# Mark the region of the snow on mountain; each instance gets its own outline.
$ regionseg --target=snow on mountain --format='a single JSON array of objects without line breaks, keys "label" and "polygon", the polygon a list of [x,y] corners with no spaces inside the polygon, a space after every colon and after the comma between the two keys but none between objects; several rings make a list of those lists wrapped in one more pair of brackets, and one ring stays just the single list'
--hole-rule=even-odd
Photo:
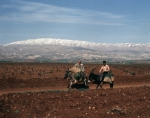
[{"label": "snow on mountain", "polygon": [[84,41],[74,40],[61,39],[45,38],[42,38],[38,39],[30,39],[22,41],[18,41],[7,44],[4,46],[13,45],[39,45],[46,44],[57,45],[72,46],[80,47],[95,46],[107,46],[105,47],[110,46],[125,47],[130,47],[143,46],[150,47],[150,43],[146,44],[140,44],[124,43],[117,43],[113,44],[101,43],[97,43]]},{"label": "snow on mountain", "polygon": [[83,41],[77,41],[79,40],[72,41],[74,40],[59,39],[45,38],[41,38],[43,39],[30,39],[23,41],[19,41],[7,44],[6,45],[6,46],[11,45],[44,45],[42,44],[46,45],[44,44],[49,45],[58,45],[69,46],[73,46],[77,47],[84,46],[96,45],[96,43],[94,43]]},{"label": "snow on mountain", "polygon": [[1,56],[0,55],[0,60],[6,60],[21,61],[25,61],[29,59],[33,61],[37,61],[50,60],[52,61],[57,60],[68,60],[68,61],[77,59],[78,60],[79,58],[88,61],[100,61],[104,59],[107,60],[112,61],[133,60],[143,60],[150,59],[150,43],[146,44],[142,44],[122,43],[109,44],[107,43],[98,43],[83,41],[73,40],[61,39],[45,38],[42,38],[38,39],[30,39],[22,41],[13,42],[5,45],[0,46]]},{"label": "snow on mountain", "polygon": [[47,38],[42,38],[38,39],[30,39],[22,41],[13,42],[5,45],[5,46],[16,45],[58,45],[65,46],[78,47],[91,48],[89,49],[103,50],[105,47],[105,50],[119,50],[117,49],[122,50],[120,49],[127,50],[149,50],[150,52],[150,43],[144,44],[142,44],[138,43],[140,44],[126,43],[116,43],[112,44],[104,43],[97,43],[84,41],[74,40],[61,39]]}]

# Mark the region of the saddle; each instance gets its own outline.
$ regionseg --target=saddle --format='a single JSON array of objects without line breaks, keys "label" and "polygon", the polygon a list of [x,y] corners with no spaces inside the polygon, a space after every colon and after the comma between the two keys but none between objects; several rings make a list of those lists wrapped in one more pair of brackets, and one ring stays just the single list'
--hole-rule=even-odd
[{"label": "saddle", "polygon": [[73,73],[74,77],[74,79],[79,80],[77,81],[82,81],[84,75],[84,71],[83,73],[79,68],[74,66],[75,67],[70,68],[69,71],[71,71]]},{"label": "saddle", "polygon": [[[114,81],[114,75],[111,73],[107,73],[109,74],[106,74],[104,78],[108,78],[112,81]],[[101,82],[102,78],[102,75],[99,75],[99,79]]]},{"label": "saddle", "polygon": [[82,70],[80,70],[80,69],[74,66],[75,67],[70,68],[69,71],[71,71],[74,75]]},{"label": "saddle", "polygon": [[109,73],[104,77],[108,77],[112,80],[110,81],[114,81],[114,74],[110,73]]}]

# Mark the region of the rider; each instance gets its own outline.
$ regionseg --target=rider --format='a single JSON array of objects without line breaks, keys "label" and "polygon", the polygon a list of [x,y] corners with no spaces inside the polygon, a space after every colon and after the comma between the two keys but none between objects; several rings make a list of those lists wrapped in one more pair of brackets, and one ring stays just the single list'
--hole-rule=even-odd
[{"label": "rider", "polygon": [[106,64],[106,61],[103,61],[103,65],[99,71],[99,73],[102,73],[102,77],[101,84],[103,83],[104,78],[108,73],[110,70],[109,66]]},{"label": "rider", "polygon": [[80,78],[84,76],[84,67],[80,60],[74,65],[74,66],[80,69],[79,76],[80,74]]},{"label": "rider", "polygon": [[84,71],[84,67],[80,60],[75,64],[75,67],[79,68],[83,73]]}]

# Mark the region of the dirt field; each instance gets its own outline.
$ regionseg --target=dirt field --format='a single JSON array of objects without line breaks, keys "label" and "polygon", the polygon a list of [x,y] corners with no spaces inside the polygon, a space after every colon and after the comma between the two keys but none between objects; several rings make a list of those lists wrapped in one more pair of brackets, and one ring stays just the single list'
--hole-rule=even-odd
[{"label": "dirt field", "polygon": [[[73,64],[53,63],[0,63],[0,117],[5,118],[127,118],[150,118],[150,65],[143,64],[131,65],[115,65],[111,64],[110,67],[115,77],[114,85],[114,89],[109,89],[109,85],[103,85],[103,89],[96,89],[96,83],[90,83],[88,89],[83,88],[82,84],[80,82],[79,86],[71,90],[68,90],[67,87],[69,83],[69,80],[65,80],[63,79],[65,71],[69,68],[73,66]],[[97,64],[85,64],[85,71],[88,75],[92,69],[95,68],[95,74],[98,74],[101,65]]]}]

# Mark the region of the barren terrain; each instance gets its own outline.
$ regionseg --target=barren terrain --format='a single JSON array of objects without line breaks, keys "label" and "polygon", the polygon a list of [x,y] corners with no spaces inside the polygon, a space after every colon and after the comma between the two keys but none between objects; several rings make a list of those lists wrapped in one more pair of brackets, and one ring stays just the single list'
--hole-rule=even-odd
[{"label": "barren terrain", "polygon": [[[143,64],[127,65],[115,65],[111,64],[110,67],[115,77],[114,85],[114,89],[109,89],[109,85],[103,85],[103,89],[95,89],[97,84],[93,83],[89,83],[89,88],[83,88],[82,83],[70,90],[69,91],[67,87],[69,83],[69,80],[65,80],[63,79],[65,71],[74,65],[70,63],[0,63],[0,117],[9,118],[94,118],[123,118],[127,117],[132,118],[150,118],[150,65]],[[95,71],[97,75],[101,65],[99,64],[84,64],[87,76],[94,67]]]}]

